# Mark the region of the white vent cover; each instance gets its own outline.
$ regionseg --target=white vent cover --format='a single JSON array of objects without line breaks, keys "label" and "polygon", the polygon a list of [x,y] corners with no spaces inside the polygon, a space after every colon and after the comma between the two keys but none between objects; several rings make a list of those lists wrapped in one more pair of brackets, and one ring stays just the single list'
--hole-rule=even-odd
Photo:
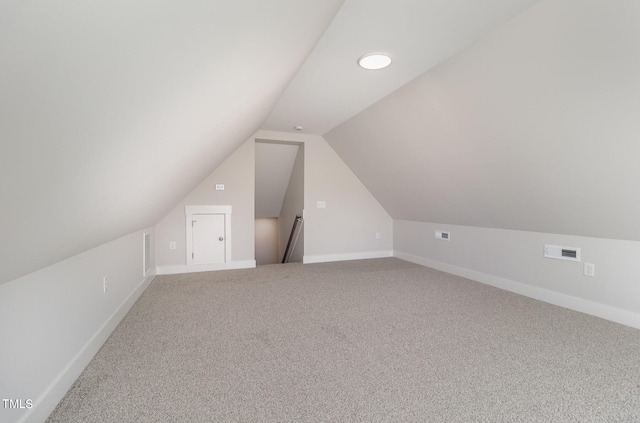
[{"label": "white vent cover", "polygon": [[447,240],[447,241],[451,239],[451,235],[450,232],[445,231],[435,230],[435,237],[436,239]]},{"label": "white vent cover", "polygon": [[150,233],[144,233],[143,236],[143,276],[147,276],[151,269],[151,254],[150,247],[151,249],[150,240]]},{"label": "white vent cover", "polygon": [[551,245],[544,245],[544,257],[549,258],[565,260],[581,262],[580,253],[580,248],[572,247],[567,247]]}]

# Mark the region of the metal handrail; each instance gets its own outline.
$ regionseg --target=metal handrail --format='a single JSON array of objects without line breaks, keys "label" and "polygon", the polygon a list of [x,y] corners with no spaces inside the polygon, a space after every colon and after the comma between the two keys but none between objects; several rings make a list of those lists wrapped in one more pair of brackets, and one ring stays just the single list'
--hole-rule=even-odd
[{"label": "metal handrail", "polygon": [[[297,243],[297,242],[303,222],[303,219],[301,215],[296,215],[292,228],[292,230],[283,256],[282,263],[286,263],[289,261]],[[295,235],[295,241],[294,238],[294,233]],[[293,241],[293,247],[292,244],[292,239]],[[298,223],[300,225],[298,228]]]}]

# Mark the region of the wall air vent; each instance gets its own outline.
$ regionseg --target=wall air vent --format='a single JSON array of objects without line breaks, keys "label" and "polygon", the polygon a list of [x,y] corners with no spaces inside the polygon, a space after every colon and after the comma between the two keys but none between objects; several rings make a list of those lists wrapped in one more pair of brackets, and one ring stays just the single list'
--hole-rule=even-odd
[{"label": "wall air vent", "polygon": [[544,257],[549,258],[565,260],[574,261],[580,262],[580,248],[572,247],[566,247],[551,245],[544,245]]},{"label": "wall air vent", "polygon": [[151,250],[150,233],[144,233],[143,236],[143,276],[147,276],[151,269]]},{"label": "wall air vent", "polygon": [[435,230],[435,238],[437,239],[446,240],[450,240],[450,236],[451,236],[450,232]]}]

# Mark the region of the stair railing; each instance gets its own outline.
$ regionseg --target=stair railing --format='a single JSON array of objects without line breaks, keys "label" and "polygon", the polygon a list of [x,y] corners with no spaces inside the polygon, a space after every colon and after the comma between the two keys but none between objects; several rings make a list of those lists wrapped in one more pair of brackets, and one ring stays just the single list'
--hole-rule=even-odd
[{"label": "stair railing", "polygon": [[297,242],[303,223],[303,219],[301,215],[296,215],[292,228],[288,242],[286,246],[283,258],[281,263],[288,263],[295,249]]}]

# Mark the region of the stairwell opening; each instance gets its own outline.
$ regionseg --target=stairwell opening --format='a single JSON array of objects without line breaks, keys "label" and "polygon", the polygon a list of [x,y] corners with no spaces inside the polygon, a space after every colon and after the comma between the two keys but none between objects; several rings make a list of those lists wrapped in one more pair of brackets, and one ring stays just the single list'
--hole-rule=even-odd
[{"label": "stairwell opening", "polygon": [[[292,226],[296,220],[296,216],[302,216],[304,204],[304,143],[279,142],[256,140],[255,153],[256,160],[255,169],[255,253],[257,265],[282,263],[291,235]],[[301,262],[304,254],[304,225],[300,221],[287,255],[287,262]]]}]

